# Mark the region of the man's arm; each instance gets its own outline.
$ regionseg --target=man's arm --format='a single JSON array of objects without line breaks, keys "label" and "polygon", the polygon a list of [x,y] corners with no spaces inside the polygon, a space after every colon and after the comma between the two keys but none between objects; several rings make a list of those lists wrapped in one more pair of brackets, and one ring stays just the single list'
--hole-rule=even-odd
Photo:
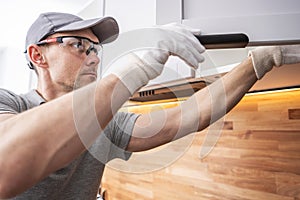
[{"label": "man's arm", "polygon": [[137,120],[127,151],[134,151],[132,152],[147,150],[175,140],[193,132],[202,130],[231,110],[241,99],[257,80],[253,67],[251,58],[248,58],[227,74],[215,82],[196,93],[179,106],[172,108],[141,115]]},{"label": "man's arm", "polygon": [[241,99],[245,94],[254,84],[257,80],[261,78],[274,67],[279,67],[286,64],[291,64],[300,63],[300,45],[286,45],[282,46],[259,47],[251,51],[245,60],[230,72],[212,84],[196,93],[179,107],[155,112],[143,115],[138,118],[127,150],[132,151],[140,151],[150,149],[164,144],[193,132],[202,130],[230,111]]},{"label": "man's arm", "polygon": [[2,113],[4,114],[0,114],[0,123],[14,116],[15,116],[15,114],[7,113]]},{"label": "man's arm", "polygon": [[[42,105],[17,115],[7,114],[1,114],[0,121],[0,198],[8,198],[17,195],[33,185],[45,177],[50,173],[66,165],[84,151],[94,140],[100,134],[98,121],[102,129],[108,124],[114,114],[129,97],[130,93],[115,75],[110,75],[96,83],[87,86]],[[80,132],[83,128],[86,130],[84,135]]]}]

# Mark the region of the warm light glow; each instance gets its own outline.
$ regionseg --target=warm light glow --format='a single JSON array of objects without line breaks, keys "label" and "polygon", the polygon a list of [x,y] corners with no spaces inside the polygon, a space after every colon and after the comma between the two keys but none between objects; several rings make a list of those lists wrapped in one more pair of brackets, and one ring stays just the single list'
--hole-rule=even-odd
[{"label": "warm light glow", "polygon": [[263,94],[268,94],[279,93],[279,92],[281,93],[293,91],[300,91],[300,88],[289,88],[285,89],[281,89],[271,90],[261,91],[249,93],[246,94],[246,96],[256,95]]},{"label": "warm light glow", "polygon": [[[144,113],[148,113],[153,111],[165,109],[175,107],[179,105],[183,102],[189,98],[187,97],[185,98],[169,99],[152,101],[142,102],[136,102],[130,101],[125,104],[121,109],[121,111],[126,112],[131,112],[140,114]],[[244,98],[247,98],[247,96],[252,97],[258,97],[262,95],[273,95],[273,94],[277,95],[288,96],[290,93],[295,91],[300,92],[300,88],[291,88],[289,89],[280,89],[276,90],[259,92],[247,93]]]}]

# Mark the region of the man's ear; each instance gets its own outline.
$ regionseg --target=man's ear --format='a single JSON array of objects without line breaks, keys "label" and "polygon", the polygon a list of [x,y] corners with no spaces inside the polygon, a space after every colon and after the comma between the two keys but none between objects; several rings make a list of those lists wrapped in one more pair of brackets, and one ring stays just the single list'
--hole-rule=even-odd
[{"label": "man's ear", "polygon": [[36,66],[44,68],[47,67],[45,58],[42,52],[40,47],[37,45],[33,44],[29,46],[27,50],[28,51],[28,55],[31,62]]}]

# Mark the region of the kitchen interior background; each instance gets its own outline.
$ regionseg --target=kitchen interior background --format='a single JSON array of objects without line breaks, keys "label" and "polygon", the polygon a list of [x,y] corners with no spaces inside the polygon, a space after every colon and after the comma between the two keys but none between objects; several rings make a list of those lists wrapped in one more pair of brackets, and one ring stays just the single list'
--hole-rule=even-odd
[{"label": "kitchen interior background", "polygon": [[[187,138],[159,148],[151,152],[144,153],[148,159],[129,161],[129,166],[136,170],[129,169],[117,160],[110,163],[106,169],[102,185],[102,191],[106,191],[107,199],[236,199],[281,199],[292,200],[300,198],[300,102],[299,75],[300,66],[294,65],[276,70],[257,83],[251,93],[247,94],[235,108],[220,121],[217,135],[209,128],[203,131],[198,132]],[[203,78],[209,84],[232,68],[231,64],[240,62],[247,54],[250,49],[260,45],[265,45],[269,42],[300,41],[300,32],[298,24],[300,17],[300,3],[296,0],[254,0],[247,2],[236,0],[219,1],[189,0],[108,0],[53,0],[49,1],[27,0],[12,0],[2,4],[2,18],[0,22],[3,28],[0,37],[0,87],[9,89],[21,94],[34,87],[36,82],[34,73],[27,68],[23,53],[26,30],[39,12],[50,11],[70,12],[88,18],[106,15],[114,16],[119,21],[121,33],[142,27],[173,22],[182,23],[201,29],[203,34],[245,31],[249,36],[253,46],[240,49],[229,49],[209,50],[206,55],[207,61],[198,72],[194,73],[180,61],[174,58],[169,61],[168,66],[177,72],[170,76],[165,73],[153,84],[192,76],[199,79]],[[142,102],[136,101],[130,101],[123,107],[123,111],[127,111],[141,113],[179,105],[186,97],[178,98]],[[208,136],[214,139],[215,144],[213,149],[203,156],[199,153],[207,146],[206,140]],[[166,163],[161,161],[172,157],[177,158]],[[133,156],[139,158],[140,153]]]}]

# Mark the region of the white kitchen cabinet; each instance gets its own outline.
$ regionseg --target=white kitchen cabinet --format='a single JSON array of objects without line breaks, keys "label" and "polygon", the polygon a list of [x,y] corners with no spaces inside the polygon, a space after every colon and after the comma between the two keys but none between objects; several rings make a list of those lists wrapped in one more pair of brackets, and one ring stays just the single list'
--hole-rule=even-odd
[{"label": "white kitchen cabinet", "polygon": [[[186,73],[177,73],[187,77],[191,76],[202,77],[210,76],[210,80],[215,77],[218,78],[220,73],[227,72],[233,68],[234,63],[238,63],[246,57],[250,49],[263,45],[300,44],[300,28],[299,24],[300,18],[300,1],[296,0],[254,0],[250,1],[232,0],[228,0],[224,1],[220,0],[187,0],[171,2],[170,0],[168,4],[176,10],[180,10],[177,15],[172,12],[168,15],[166,3],[160,3],[161,6],[165,6],[165,12],[157,12],[157,23],[160,24],[172,22],[172,20],[192,27],[200,29],[203,35],[218,34],[243,33],[247,35],[249,39],[249,43],[246,48],[228,49],[219,49],[209,50],[205,53],[206,61],[200,65],[200,67],[194,75],[192,72]],[[300,74],[300,68],[286,67],[273,71],[265,77],[263,81],[259,81],[252,90],[260,90],[300,85],[300,83],[295,75]],[[272,77],[277,77],[275,82]],[[172,65],[177,65],[173,61]],[[175,79],[178,77],[172,77]]]}]

